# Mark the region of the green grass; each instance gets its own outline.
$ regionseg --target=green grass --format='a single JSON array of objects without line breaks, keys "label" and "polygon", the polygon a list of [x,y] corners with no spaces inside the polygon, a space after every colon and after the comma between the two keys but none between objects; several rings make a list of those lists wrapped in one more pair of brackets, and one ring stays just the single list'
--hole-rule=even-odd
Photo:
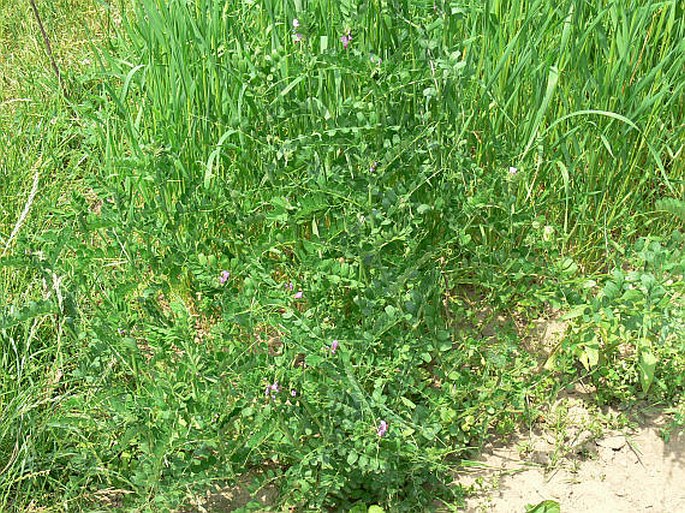
[{"label": "green grass", "polygon": [[[682,217],[677,216],[683,190],[685,18],[679,2],[461,2],[355,1],[230,2],[140,0],[112,8],[82,0],[39,6],[65,80],[65,96],[58,87],[28,5],[0,3],[3,90],[0,94],[0,342],[3,346],[0,388],[0,509],[11,511],[170,511],[255,469],[280,488],[280,502],[305,510],[383,505],[388,511],[418,511],[437,499],[457,505],[462,491],[449,486],[452,472],[487,440],[537,418],[558,387],[581,379],[598,385],[597,402],[651,401],[677,408],[684,390]],[[567,315],[569,333],[544,367],[524,335],[531,320],[554,311]],[[390,426],[386,435],[376,433],[382,420]],[[353,36],[346,49],[340,37]]]}]

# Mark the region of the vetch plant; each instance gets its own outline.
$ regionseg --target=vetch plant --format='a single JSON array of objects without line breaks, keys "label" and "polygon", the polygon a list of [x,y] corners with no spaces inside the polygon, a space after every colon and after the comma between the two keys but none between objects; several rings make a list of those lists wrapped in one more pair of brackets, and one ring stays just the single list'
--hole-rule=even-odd
[{"label": "vetch plant", "polygon": [[381,420],[377,429],[377,433],[378,437],[384,437],[387,433],[388,429],[388,425],[386,421],[382,420]]},{"label": "vetch plant", "polygon": [[292,25],[293,29],[292,39],[295,44],[300,43],[304,40],[304,35],[298,31],[298,30],[300,26],[300,22],[298,18],[294,18],[292,21]]},{"label": "vetch plant", "polygon": [[340,37],[340,40],[343,46],[343,49],[347,50],[349,45],[352,41],[352,37],[351,32],[348,31],[348,32]]},{"label": "vetch plant", "polygon": [[219,277],[219,281],[221,285],[224,285],[230,277],[230,272],[226,270],[223,270],[220,275]]},{"label": "vetch plant", "polygon": [[[423,511],[439,496],[449,502],[460,490],[449,487],[457,462],[488,439],[536,417],[536,401],[546,402],[552,382],[591,379],[605,400],[672,400],[684,390],[681,239],[674,238],[667,251],[646,243],[639,259],[630,257],[634,241],[650,234],[665,241],[680,221],[659,211],[658,197],[682,198],[682,117],[685,26],[677,2],[572,3],[563,7],[536,0],[498,12],[461,2],[457,13],[435,11],[421,2],[395,2],[387,9],[367,9],[365,2],[258,2],[258,8],[196,0],[139,0],[120,25],[121,38],[99,46],[116,53],[102,56],[104,70],[72,69],[75,98],[68,117],[50,87],[49,66],[25,63],[33,37],[3,40],[16,60],[0,63],[10,91],[0,101],[0,240],[0,306],[2,417],[0,421],[0,510],[41,509],[68,502],[76,510],[108,509],[110,504],[94,504],[102,491],[127,490],[115,500],[126,510],[182,511],[187,494],[204,495],[229,469],[239,479],[259,474],[280,488],[278,509],[350,509],[359,504],[382,504],[386,511]],[[582,304],[554,365],[542,369],[520,326],[548,312],[549,304],[562,311]],[[30,194],[33,172],[24,165],[37,154],[54,155],[44,167],[55,177]],[[63,34],[67,16],[48,20],[50,33]],[[20,20],[12,5],[5,1],[0,18]],[[65,62],[83,62],[66,40]]]},{"label": "vetch plant", "polygon": [[275,382],[267,386],[265,390],[265,397],[269,397],[273,400],[280,391],[280,387],[278,381],[275,381]]}]

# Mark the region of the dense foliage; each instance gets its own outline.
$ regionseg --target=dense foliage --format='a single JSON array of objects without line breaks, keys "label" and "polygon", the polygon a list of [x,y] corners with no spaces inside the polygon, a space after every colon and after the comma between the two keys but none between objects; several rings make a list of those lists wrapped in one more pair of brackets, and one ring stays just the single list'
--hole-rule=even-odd
[{"label": "dense foliage", "polygon": [[[416,511],[443,502],[457,505],[461,491],[450,484],[455,469],[488,439],[543,415],[544,399],[576,379],[597,385],[597,400],[630,402],[638,398],[676,405],[685,390],[682,217],[685,86],[685,15],[679,2],[486,1],[324,0],[261,1],[141,0],[100,10],[102,43],[65,68],[66,99],[45,69],[40,76],[53,93],[40,93],[40,84],[14,85],[1,97],[0,340],[3,349],[0,376],[0,506],[13,512],[43,506],[66,511],[170,511],[212,486],[255,471],[257,486],[278,485],[281,503],[315,510],[380,504],[389,511]],[[535,349],[528,328],[533,318],[555,316],[568,323],[567,337],[547,355]],[[64,0],[45,15],[55,28],[78,7]],[[5,21],[2,31],[40,35]]]}]

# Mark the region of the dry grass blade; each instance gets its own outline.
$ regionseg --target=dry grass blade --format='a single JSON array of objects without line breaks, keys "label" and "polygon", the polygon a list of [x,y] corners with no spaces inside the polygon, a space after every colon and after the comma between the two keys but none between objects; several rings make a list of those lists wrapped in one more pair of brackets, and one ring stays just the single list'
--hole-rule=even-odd
[{"label": "dry grass blade", "polygon": [[40,171],[40,167],[42,160],[40,156],[33,166],[32,170],[34,173],[32,185],[31,189],[23,209],[8,239],[5,243],[5,246],[0,256],[5,256],[11,245],[21,229],[28,216],[38,190]]}]

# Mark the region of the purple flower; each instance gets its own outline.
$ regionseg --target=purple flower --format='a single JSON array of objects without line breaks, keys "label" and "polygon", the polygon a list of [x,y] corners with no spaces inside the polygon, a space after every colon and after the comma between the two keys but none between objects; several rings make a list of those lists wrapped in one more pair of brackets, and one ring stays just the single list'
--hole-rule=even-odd
[{"label": "purple flower", "polygon": [[335,354],[339,346],[339,343],[337,339],[335,340],[333,340],[332,345],[331,343],[330,350],[331,354]]},{"label": "purple flower", "polygon": [[381,420],[379,424],[379,426],[377,430],[377,436],[382,437],[387,433],[388,429],[388,425],[386,421],[382,420]]},{"label": "purple flower", "polygon": [[295,389],[291,389],[291,392],[290,393],[292,397],[296,397],[297,395],[297,391]]},{"label": "purple flower", "polygon": [[294,287],[292,281],[290,281],[284,285],[286,289],[292,291]]},{"label": "purple flower", "polygon": [[371,173],[374,173],[376,171],[379,164],[379,162],[377,161],[373,161],[375,162],[372,162],[369,169]]},{"label": "purple flower", "polygon": [[227,280],[228,280],[230,276],[230,272],[226,270],[223,270],[220,275],[219,280],[220,284],[225,284]]},{"label": "purple flower", "polygon": [[512,166],[510,166],[509,169],[509,173],[511,176],[515,176],[518,172],[518,170],[516,167]]},{"label": "purple flower", "polygon": [[295,293],[293,297],[296,299],[301,299],[303,296],[303,292],[304,291],[300,290],[296,293]]},{"label": "purple flower", "polygon": [[348,31],[348,33],[340,37],[340,40],[343,45],[343,48],[346,50],[352,40],[352,35]]},{"label": "purple flower", "polygon": [[267,385],[265,389],[265,396],[267,397],[271,396],[271,399],[274,399],[276,394],[280,392],[280,387],[278,383],[278,381],[274,381],[274,383],[270,385]]},{"label": "purple flower", "polygon": [[295,18],[294,18],[292,22],[293,28],[296,29],[300,27],[300,23],[299,19]]},{"label": "purple flower", "polygon": [[297,44],[298,43],[302,42],[304,40],[304,36],[300,33],[296,33],[294,34],[293,35],[293,42]]}]

